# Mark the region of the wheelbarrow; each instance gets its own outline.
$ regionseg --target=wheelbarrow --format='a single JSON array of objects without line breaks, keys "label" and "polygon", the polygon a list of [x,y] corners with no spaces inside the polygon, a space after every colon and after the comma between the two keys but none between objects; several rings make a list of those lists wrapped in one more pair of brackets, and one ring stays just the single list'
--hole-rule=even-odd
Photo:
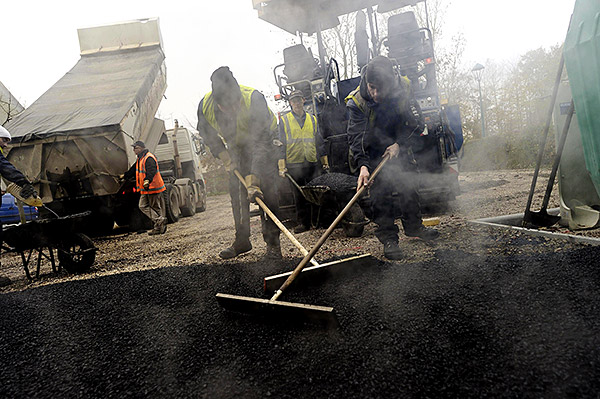
[{"label": "wheelbarrow", "polygon": [[[303,194],[307,201],[319,207],[318,219],[323,218],[322,222],[328,225],[339,213],[344,205],[348,203],[354,192],[337,192],[333,190],[328,186],[316,185],[301,186]],[[360,237],[364,231],[364,226],[370,222],[366,217],[361,207],[357,201],[350,209],[342,221],[342,225],[344,232],[347,237]]]},{"label": "wheelbarrow", "polygon": [[[90,215],[89,211],[68,216],[49,219],[37,219],[19,225],[9,226],[3,229],[2,235],[5,243],[1,247],[8,252],[15,252],[20,254],[26,276],[31,282],[32,278],[29,268],[33,253],[37,251],[37,259],[36,278],[39,277],[41,262],[42,258],[49,260],[51,264],[53,272],[59,272],[63,266],[69,273],[79,273],[87,271],[93,264],[95,260],[96,248],[92,240],[80,232],[84,218]],[[57,268],[54,253],[55,249],[59,263]]]}]

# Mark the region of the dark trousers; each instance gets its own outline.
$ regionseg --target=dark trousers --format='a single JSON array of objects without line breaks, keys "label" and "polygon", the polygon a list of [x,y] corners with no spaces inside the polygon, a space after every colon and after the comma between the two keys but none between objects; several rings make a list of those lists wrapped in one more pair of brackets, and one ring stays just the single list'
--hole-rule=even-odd
[{"label": "dark trousers", "polygon": [[[422,217],[417,189],[419,178],[418,170],[412,157],[390,159],[381,170],[370,189],[373,221],[378,225],[374,235],[383,243],[390,241],[397,242],[399,229],[395,222],[395,215],[399,212],[394,208],[398,203],[400,207],[399,211],[404,230],[414,230],[422,224]],[[376,165],[381,159],[371,161],[371,165]],[[393,194],[398,194],[398,202],[394,201]]]},{"label": "dark trousers", "polygon": [[[318,163],[305,162],[301,163],[297,163],[287,164],[288,172],[299,186],[304,186],[319,175],[320,169]],[[298,190],[295,186],[292,189],[296,208],[298,223],[310,227],[311,225],[311,205]]]},{"label": "dark trousers", "polygon": [[[229,180],[229,189],[236,232],[235,240],[238,244],[249,240],[250,235],[249,202],[247,196],[247,191],[235,175],[231,172]],[[258,176],[260,180],[260,188],[264,196],[264,201],[267,206],[275,215],[279,214],[278,198],[276,188],[278,175],[276,161],[268,162]],[[277,225],[261,210],[260,216],[263,238],[268,245],[275,246],[279,245],[279,235],[280,231]],[[243,154],[236,154],[238,169],[244,177],[250,174],[250,160]]]}]

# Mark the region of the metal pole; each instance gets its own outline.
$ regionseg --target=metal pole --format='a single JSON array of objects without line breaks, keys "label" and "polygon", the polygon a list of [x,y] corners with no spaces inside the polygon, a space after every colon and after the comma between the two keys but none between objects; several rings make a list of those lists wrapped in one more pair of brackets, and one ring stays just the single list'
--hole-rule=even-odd
[{"label": "metal pole", "polygon": [[478,80],[479,92],[480,107],[481,119],[481,126],[482,130],[481,137],[484,138],[485,136],[485,126],[484,113],[482,96],[481,81],[481,76]]},{"label": "metal pole", "polygon": [[325,51],[323,43],[322,32],[322,26],[320,22],[319,22],[318,26],[317,35],[318,48],[319,54],[319,58],[323,75],[324,76],[326,72],[325,57]]},{"label": "metal pole", "polygon": [[368,17],[371,34],[371,40],[373,48],[373,49],[372,53],[374,58],[377,55],[376,52],[378,50],[377,45],[378,40],[378,36],[375,30],[373,20],[373,11],[372,7],[368,7],[367,10]]},{"label": "metal pole", "polygon": [[425,0],[424,3],[425,8],[426,18],[427,29],[431,31],[430,26],[429,20],[429,16],[427,4],[427,1]]}]

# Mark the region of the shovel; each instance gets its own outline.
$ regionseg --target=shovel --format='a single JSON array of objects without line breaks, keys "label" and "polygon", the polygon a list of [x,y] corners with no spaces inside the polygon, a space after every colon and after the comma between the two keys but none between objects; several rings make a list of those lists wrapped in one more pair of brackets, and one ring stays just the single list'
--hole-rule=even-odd
[{"label": "shovel", "polygon": [[550,227],[557,223],[562,217],[548,214],[547,209],[551,193],[559,165],[574,112],[574,103],[572,99],[570,105],[556,151],[556,153],[551,171],[540,211],[536,212],[529,210],[524,213],[523,224],[526,227]]},{"label": "shovel", "polygon": [[385,164],[390,159],[387,155],[380,163],[371,175],[367,185],[362,186],[356,193],[345,207],[340,213],[311,250],[302,260],[282,285],[275,293],[270,300],[248,297],[223,294],[217,293],[217,299],[224,308],[235,311],[246,313],[283,316],[292,316],[297,319],[301,318],[308,321],[316,321],[330,325],[338,325],[337,318],[332,308],[319,306],[278,301],[281,295],[298,276],[331,234],[337,225],[362,194],[368,185],[370,185]]},{"label": "shovel", "polygon": [[[523,218],[523,227],[538,227],[542,226],[547,227],[552,225],[559,221],[560,217],[549,215],[546,210],[548,201],[544,201],[545,204],[539,212],[535,212],[531,211],[531,207],[540,168],[543,160],[544,151],[552,119],[553,111],[556,100],[564,66],[564,54],[562,54],[560,60],[555,82],[546,120],[546,122],[540,142],[540,146],[537,158],[536,165]],[[550,194],[548,188],[551,190],[554,178],[553,177],[546,191],[548,199]],[[570,117],[567,117],[569,123],[570,125]],[[559,154],[557,147],[557,155]]]},{"label": "shovel", "polygon": [[305,199],[310,202],[310,200],[309,200],[301,187],[290,174],[286,172],[285,175],[298,190]]}]

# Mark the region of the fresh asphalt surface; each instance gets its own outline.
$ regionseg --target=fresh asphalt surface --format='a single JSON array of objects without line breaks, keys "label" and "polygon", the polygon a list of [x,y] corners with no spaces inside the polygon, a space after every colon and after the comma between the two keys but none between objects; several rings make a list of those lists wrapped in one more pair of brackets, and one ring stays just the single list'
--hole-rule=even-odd
[{"label": "fresh asphalt surface", "polygon": [[2,357],[0,397],[93,398],[99,397],[310,398],[490,397],[575,398],[597,397],[600,385],[600,250],[596,247],[585,247],[548,254],[482,255],[457,251],[437,251],[434,259],[414,264],[380,263],[357,271],[354,275],[335,278],[284,294],[283,300],[335,307],[341,327],[332,331],[315,326],[238,315],[224,311],[214,298],[217,292],[262,297],[262,277],[292,268],[294,261],[286,265],[258,264],[184,265],[64,283],[0,295],[0,352]]}]

